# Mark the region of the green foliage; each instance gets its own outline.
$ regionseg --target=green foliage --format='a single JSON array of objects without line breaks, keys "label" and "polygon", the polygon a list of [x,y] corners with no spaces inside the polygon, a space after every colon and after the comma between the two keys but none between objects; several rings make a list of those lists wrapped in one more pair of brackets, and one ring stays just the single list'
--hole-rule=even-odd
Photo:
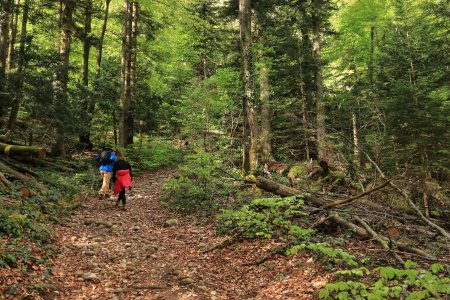
[{"label": "green foliage", "polygon": [[179,174],[173,178],[169,179],[163,187],[162,202],[167,206],[185,212],[192,212],[203,213],[215,211],[222,206],[227,205],[228,196],[236,189],[234,183],[223,179],[223,173],[221,169],[222,161],[210,153],[201,151],[185,157],[186,162],[179,166]]},{"label": "green foliage", "polygon": [[354,256],[341,249],[334,249],[328,244],[314,242],[312,238],[315,231],[311,229],[306,229],[291,222],[292,216],[302,216],[306,214],[302,208],[304,202],[301,195],[298,196],[255,199],[249,204],[244,206],[238,210],[224,210],[218,217],[219,231],[224,232],[232,230],[243,233],[241,234],[248,238],[256,238],[261,237],[269,239],[279,239],[288,243],[289,246],[285,253],[289,255],[295,255],[301,250],[306,250],[327,260],[336,264],[346,264],[350,266],[358,266]]},{"label": "green foliage", "polygon": [[171,141],[156,137],[147,138],[141,138],[135,143],[128,146],[125,152],[127,157],[131,164],[133,169],[142,170],[151,170],[165,168],[171,168],[177,166],[182,160],[183,156],[183,152],[181,149],[174,147]]},{"label": "green foliage", "polygon": [[399,298],[411,300],[422,299],[446,299],[450,294],[450,278],[443,265],[437,264],[430,265],[431,272],[427,270],[420,268],[418,264],[411,261],[406,261],[404,270],[391,267],[380,267],[371,272],[365,268],[343,271],[339,272],[339,276],[350,277],[354,277],[371,276],[366,278],[366,283],[352,280],[342,281],[327,284],[319,293],[319,299],[370,299],[368,300]]},{"label": "green foliage", "polygon": [[287,197],[285,198],[277,197],[275,198],[269,198],[255,199],[249,204],[236,211],[234,210],[224,210],[218,217],[219,226],[221,231],[226,231],[233,228],[244,232],[244,236],[251,238],[260,237],[268,238],[277,237],[281,235],[288,236],[292,238],[309,235],[315,231],[307,230],[291,223],[286,217],[293,215],[302,215],[306,214],[300,209],[304,203],[301,197]]}]

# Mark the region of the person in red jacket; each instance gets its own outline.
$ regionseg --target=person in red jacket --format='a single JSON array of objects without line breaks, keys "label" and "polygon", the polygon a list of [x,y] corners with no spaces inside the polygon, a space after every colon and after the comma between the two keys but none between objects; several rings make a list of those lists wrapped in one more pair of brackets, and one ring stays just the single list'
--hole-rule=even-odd
[{"label": "person in red jacket", "polygon": [[114,183],[114,195],[119,195],[116,204],[117,207],[122,200],[122,210],[126,210],[125,205],[126,207],[126,197],[125,192],[127,187],[130,191],[132,187],[132,174],[131,165],[126,161],[123,153],[118,153],[117,158],[114,164],[113,168],[113,172],[112,179]]}]

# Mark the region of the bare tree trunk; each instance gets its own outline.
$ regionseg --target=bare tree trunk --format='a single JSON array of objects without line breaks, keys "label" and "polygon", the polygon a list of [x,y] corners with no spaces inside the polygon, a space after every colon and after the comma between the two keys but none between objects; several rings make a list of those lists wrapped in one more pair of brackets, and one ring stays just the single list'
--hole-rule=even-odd
[{"label": "bare tree trunk", "polygon": [[29,0],[25,0],[23,4],[22,20],[21,27],[20,43],[17,62],[17,79],[15,91],[15,96],[11,107],[11,111],[10,116],[8,122],[8,129],[13,130],[16,122],[19,109],[22,102],[23,94],[23,74],[26,62],[25,57],[25,47],[27,36],[27,29],[29,6]]},{"label": "bare tree trunk", "polygon": [[[86,0],[84,4],[85,6],[85,14],[83,40],[83,56],[81,74],[80,79],[80,83],[84,88],[82,92],[82,108],[83,112],[86,112],[86,119],[89,119],[88,113],[89,103],[89,95],[88,91],[89,81],[89,59],[91,44],[91,38],[90,38],[92,23],[92,15],[93,5],[92,0]],[[89,126],[80,134],[79,139],[80,143],[86,146],[91,150],[93,146],[90,140],[90,128]],[[89,124],[90,122],[86,123]]]},{"label": "bare tree trunk", "polygon": [[123,21],[122,42],[121,65],[121,81],[120,85],[121,89],[120,102],[119,130],[119,144],[124,147],[126,144],[126,133],[127,129],[126,124],[127,114],[128,110],[126,92],[127,94],[127,78],[129,54],[129,34],[130,28],[129,24],[130,16],[130,5],[129,0],[125,0],[124,3]]},{"label": "bare tree trunk", "polygon": [[133,142],[133,127],[134,121],[132,113],[132,98],[135,94],[134,90],[135,86],[135,75],[136,53],[135,44],[137,24],[137,4],[132,0],[125,0],[124,21],[122,40],[122,59],[121,82],[121,97],[120,101],[121,109],[119,123],[119,144],[124,147]]},{"label": "bare tree trunk", "polygon": [[103,48],[103,43],[106,32],[109,15],[109,8],[111,0],[106,0],[105,3],[104,15],[102,28],[99,42],[98,47],[97,59],[96,64],[96,75],[99,76],[101,71],[101,67]]},{"label": "bare tree trunk", "polygon": [[308,127],[309,129],[308,120],[307,110],[308,104],[308,98],[305,79],[304,68],[303,69],[304,59],[301,57],[306,54],[301,52],[309,47],[305,47],[306,43],[305,41],[308,37],[307,33],[302,29],[301,34],[302,32],[302,41],[303,47],[298,44],[299,50],[299,80],[301,108],[302,116],[303,137],[305,145],[305,156],[307,161],[311,160],[310,159],[310,153],[309,140]]},{"label": "bare tree trunk", "polygon": [[7,85],[6,75],[7,63],[7,59],[8,45],[10,18],[11,10],[11,6],[12,0],[2,1],[0,4],[0,117],[3,116],[4,109],[9,103],[6,85]]},{"label": "bare tree trunk", "polygon": [[272,153],[270,139],[271,128],[270,123],[270,106],[269,108],[270,98],[269,83],[268,68],[263,64],[260,69],[260,89],[261,111],[261,156],[262,160],[267,161],[272,159]]},{"label": "bare tree trunk", "polygon": [[54,90],[55,105],[57,118],[56,119],[56,143],[52,150],[53,155],[59,156],[65,154],[65,133],[66,135],[65,121],[67,102],[67,88],[69,71],[68,71],[71,46],[72,19],[75,3],[73,0],[61,0],[62,7],[61,18],[61,30],[59,52],[59,60],[53,84]]},{"label": "bare tree trunk", "polygon": [[133,144],[134,140],[134,121],[133,104],[135,100],[136,94],[136,80],[137,44],[137,37],[139,10],[138,1],[133,1],[132,13],[131,28],[130,46],[129,79],[129,85],[128,102],[130,106],[130,110],[128,115],[127,124],[128,128],[127,141],[127,145]]},{"label": "bare tree trunk", "polygon": [[374,42],[375,34],[375,27],[373,26],[371,26],[370,39],[370,52],[368,68],[369,81],[369,85],[372,86],[373,82],[374,70],[373,71],[374,60],[375,40]]},{"label": "bare tree trunk", "polygon": [[258,147],[257,145],[258,135],[257,122],[255,114],[254,91],[254,78],[252,62],[251,15],[251,0],[239,0],[240,24],[240,34],[241,56],[241,65],[244,89],[243,100],[244,124],[244,139],[243,144],[244,148],[243,163],[243,168],[245,173],[251,173],[256,167],[258,163],[257,158]]},{"label": "bare tree trunk", "polygon": [[0,12],[0,69],[0,76],[4,77],[7,67],[7,59],[9,42],[9,34],[10,18],[13,0],[8,0],[2,4],[3,9]]},{"label": "bare tree trunk", "polygon": [[[100,78],[103,49],[103,45],[104,39],[106,32],[109,15],[109,8],[111,0],[106,0],[105,3],[104,14],[102,28],[100,38],[97,45],[97,50],[96,65],[95,76],[98,80],[99,76]],[[93,116],[95,111],[95,102],[93,97],[91,97],[89,102],[88,115],[88,126],[89,141],[90,139],[90,131],[92,127]],[[116,118],[113,114],[113,121],[115,122]],[[117,145],[117,135],[115,141],[115,145]],[[116,126],[114,123],[114,128]]]},{"label": "bare tree trunk", "polygon": [[317,119],[317,127],[318,159],[321,160],[330,161],[331,157],[329,153],[327,153],[327,147],[325,137],[326,133],[325,122],[325,108],[323,96],[323,87],[321,61],[321,43],[320,30],[321,22],[319,14],[319,0],[313,0],[312,4],[313,8],[312,20],[313,38],[313,49],[314,59],[316,64],[315,73],[316,97]]},{"label": "bare tree trunk", "polygon": [[354,158],[354,162],[355,166],[359,169],[361,166],[361,160],[359,140],[358,124],[357,120],[357,116],[355,112],[352,112],[352,119],[353,139],[353,143],[354,147],[353,148]]},{"label": "bare tree trunk", "polygon": [[9,39],[8,52],[6,66],[7,64],[7,70],[9,70],[13,68],[14,64],[14,47],[16,39],[19,10],[18,8],[20,4],[20,0],[17,0],[17,4],[13,1],[11,2],[12,8],[11,6],[11,11],[12,15],[10,19],[9,32]]}]

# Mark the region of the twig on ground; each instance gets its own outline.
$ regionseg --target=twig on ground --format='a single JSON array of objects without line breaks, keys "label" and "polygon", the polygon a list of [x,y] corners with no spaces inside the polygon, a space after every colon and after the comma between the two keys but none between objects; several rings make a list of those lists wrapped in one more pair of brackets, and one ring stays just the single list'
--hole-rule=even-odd
[{"label": "twig on ground", "polygon": [[[376,239],[382,246],[385,250],[391,252],[391,248],[387,245],[386,241],[383,240],[367,223],[363,220],[357,216],[354,216],[354,219],[360,223],[365,229],[368,233],[372,235],[372,237]],[[394,257],[395,257],[403,266],[405,262],[398,254],[398,253],[393,252]]]}]

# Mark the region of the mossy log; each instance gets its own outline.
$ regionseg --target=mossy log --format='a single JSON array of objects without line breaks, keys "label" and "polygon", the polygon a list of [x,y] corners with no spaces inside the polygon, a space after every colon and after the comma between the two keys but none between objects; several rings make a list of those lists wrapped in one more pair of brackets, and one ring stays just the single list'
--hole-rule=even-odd
[{"label": "mossy log", "polygon": [[24,162],[37,166],[46,168],[50,168],[64,172],[76,172],[76,170],[47,160],[39,159],[33,159],[29,157],[15,157],[13,158],[19,161]]},{"label": "mossy log", "polygon": [[0,163],[0,171],[6,173],[10,174],[11,176],[16,178],[24,182],[30,182],[40,189],[41,191],[45,193],[47,192],[46,188],[33,177],[30,177],[23,174],[13,169],[7,165],[1,162]]},{"label": "mossy log", "polygon": [[[244,180],[248,183],[256,184],[256,186],[262,189],[283,197],[286,197],[298,195],[303,195],[306,193],[297,189],[281,184],[269,179],[259,176],[257,177],[253,176],[249,176]],[[312,204],[316,206],[323,206],[328,202],[316,197],[305,197],[305,201]]]},{"label": "mossy log", "polygon": [[0,141],[0,152],[9,156],[21,156],[36,157],[40,158],[45,156],[46,152],[45,148],[36,146],[20,146],[2,143]]},{"label": "mossy log", "polygon": [[7,135],[0,135],[0,142],[5,143],[9,143],[11,142],[11,138],[9,134],[5,134]]}]

